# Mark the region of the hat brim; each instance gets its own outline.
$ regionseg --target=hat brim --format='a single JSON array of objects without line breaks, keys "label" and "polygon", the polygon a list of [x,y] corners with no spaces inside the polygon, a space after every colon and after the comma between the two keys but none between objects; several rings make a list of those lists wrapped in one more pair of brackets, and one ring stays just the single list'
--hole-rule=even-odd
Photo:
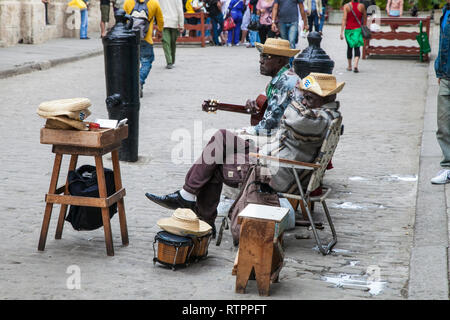
[{"label": "hat brim", "polygon": [[77,111],[45,111],[38,109],[37,111],[38,115],[44,118],[48,118],[54,116],[67,116],[68,118],[81,121],[87,118],[92,113],[87,109],[85,109]]},{"label": "hat brim", "polygon": [[267,54],[271,54],[280,56],[291,57],[295,56],[296,54],[300,52],[300,49],[281,49],[278,47],[271,46],[269,45],[265,45],[261,43],[255,42],[255,46],[259,52]]},{"label": "hat brim", "polygon": [[317,92],[319,91],[314,90],[314,88],[305,88],[302,81],[300,81],[299,88],[302,90],[311,92],[316,94],[322,97],[324,97],[339,93],[343,88],[345,84],[345,82],[343,82],[337,83],[336,88],[335,88],[332,90],[322,90],[322,92]]},{"label": "hat brim", "polygon": [[87,98],[70,98],[68,99],[62,99],[42,102],[39,106],[38,110],[44,111],[51,112],[60,111],[58,112],[65,111],[78,111],[83,110],[91,106],[91,101]]},{"label": "hat brim", "polygon": [[48,128],[52,128],[50,127],[54,126],[58,127],[58,124],[55,124],[55,122],[59,122],[71,127],[71,128],[79,130],[84,131],[88,130],[87,124],[83,122],[78,120],[74,120],[69,118],[65,116],[57,116],[53,117],[47,117],[47,119],[53,120],[46,124],[47,129]]},{"label": "hat brim", "polygon": [[199,222],[198,229],[193,228],[178,221],[173,219],[172,216],[168,218],[163,218],[157,221],[157,225],[162,229],[170,233],[182,236],[194,235],[195,236],[202,236],[208,234],[212,230],[211,226],[207,223],[201,220]]}]

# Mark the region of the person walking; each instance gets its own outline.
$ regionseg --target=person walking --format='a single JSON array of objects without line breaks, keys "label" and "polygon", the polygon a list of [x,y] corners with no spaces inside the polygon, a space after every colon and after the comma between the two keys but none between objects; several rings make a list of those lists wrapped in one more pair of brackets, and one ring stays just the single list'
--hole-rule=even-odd
[{"label": "person walking", "polygon": [[124,3],[124,9],[127,14],[132,15],[135,13],[141,16],[144,14],[149,22],[148,30],[144,38],[140,42],[140,62],[141,64],[139,76],[140,80],[140,96],[143,97],[143,87],[148,76],[151,70],[154,59],[153,38],[152,40],[153,32],[153,25],[156,18],[157,27],[156,36],[160,38],[164,27],[164,20],[161,8],[157,0],[126,0]]},{"label": "person walking", "polygon": [[315,31],[319,32],[320,31],[319,26],[319,19],[321,18],[322,10],[322,1],[320,0],[306,0],[306,4],[307,10],[306,12],[308,21],[309,31],[312,32],[314,26],[315,30]]},{"label": "person walking", "polygon": [[258,0],[256,7],[257,11],[256,13],[260,20],[260,24],[259,35],[261,43],[265,43],[268,37],[273,38],[276,36],[276,33],[272,31],[271,27],[272,25],[272,13],[274,2],[274,0]]},{"label": "person walking", "polygon": [[219,0],[204,0],[205,6],[211,20],[213,40],[213,43],[217,46],[221,46],[222,42],[220,38],[223,28],[223,20],[224,22],[222,11],[222,2]]},{"label": "person walking", "polygon": [[403,13],[403,0],[388,0],[386,7],[386,9],[388,16],[393,17],[401,17]]},{"label": "person walking", "polygon": [[328,0],[321,0],[322,7],[322,11],[320,16],[319,27],[319,32],[322,36],[323,30],[323,28],[325,20],[327,9],[328,4]]},{"label": "person walking", "polygon": [[[347,53],[348,65],[347,70],[350,71],[359,72],[358,65],[361,53],[360,52],[360,47],[364,45],[361,29],[361,25],[365,25],[367,21],[367,17],[365,8],[364,4],[360,3],[356,0],[353,0],[344,6],[342,22],[341,27],[340,39],[343,40],[344,38],[344,31],[347,44]],[[352,70],[353,50],[354,52],[354,65]]]},{"label": "person walking", "polygon": [[245,8],[243,0],[231,0],[228,7],[228,11],[227,15],[231,15],[234,21],[235,25],[235,27],[228,31],[227,44],[227,46],[231,46],[233,42],[233,45],[239,46],[240,38],[240,34],[244,8]]},{"label": "person walking", "polygon": [[164,27],[162,33],[162,42],[163,50],[165,55],[166,63],[166,68],[171,69],[174,67],[176,50],[176,43],[177,39],[184,28],[184,15],[182,1],[178,0],[165,0],[160,2],[161,9],[163,14],[164,22]]},{"label": "person walking", "polygon": [[106,34],[106,26],[108,22],[109,24],[110,6],[110,0],[100,0],[100,7],[101,17],[100,21],[101,37],[104,37]]},{"label": "person walking", "polygon": [[436,136],[444,157],[440,163],[441,169],[436,176],[431,179],[431,183],[436,184],[445,184],[450,182],[450,57],[448,49],[450,45],[450,0],[447,0],[447,2],[443,9],[443,13],[440,22],[440,34],[438,55],[435,61],[435,72],[438,79],[439,89],[437,100],[437,128]]},{"label": "person walking", "polygon": [[[273,32],[279,32],[282,39],[288,40],[292,49],[296,48],[298,37],[298,21],[299,19],[297,6],[299,7],[301,16],[303,20],[305,30],[308,29],[308,25],[306,16],[303,4],[304,0],[275,0],[272,12],[272,25],[271,27]],[[291,63],[293,59],[292,57]]]}]

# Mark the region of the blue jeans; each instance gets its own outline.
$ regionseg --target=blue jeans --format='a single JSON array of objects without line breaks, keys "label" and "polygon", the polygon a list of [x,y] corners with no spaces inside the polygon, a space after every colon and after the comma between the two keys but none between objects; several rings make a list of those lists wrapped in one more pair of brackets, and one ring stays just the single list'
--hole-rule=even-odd
[{"label": "blue jeans", "polygon": [[140,62],[141,64],[139,77],[140,79],[140,83],[143,85],[152,67],[152,63],[154,60],[154,54],[153,45],[149,44],[146,40],[142,40],[140,44]]},{"label": "blue jeans", "polygon": [[442,161],[440,163],[441,167],[448,169],[450,168],[450,80],[442,79],[441,78],[437,101],[437,125],[438,129],[436,133],[437,139],[442,151],[443,157]]},{"label": "blue jeans", "polygon": [[325,20],[326,10],[326,6],[323,6],[322,8],[322,12],[319,24],[319,31],[321,32],[323,29],[324,24]]},{"label": "blue jeans", "polygon": [[309,32],[313,31],[313,25],[315,29],[315,31],[320,31],[319,28],[319,23],[317,10],[315,10],[311,12],[311,13],[308,17]]},{"label": "blue jeans", "polygon": [[233,44],[237,45],[240,41],[240,35],[242,20],[243,17],[242,12],[231,11],[231,15],[234,21],[236,26],[232,29],[228,31],[227,43],[230,44],[232,43],[232,38],[233,40]]},{"label": "blue jeans", "polygon": [[213,34],[213,40],[216,45],[220,44],[219,37],[222,32],[223,28],[223,21],[224,23],[223,15],[221,14],[218,15],[213,17],[211,17],[212,28]]},{"label": "blue jeans", "polygon": [[81,17],[80,32],[80,38],[87,38],[88,24],[88,10],[86,9],[82,10],[80,10]]},{"label": "blue jeans", "polygon": [[[251,45],[254,46],[255,46],[255,42],[261,42],[258,31],[249,30],[249,40]],[[251,19],[251,21],[255,21],[259,20],[259,16],[255,15],[257,14],[252,14]]]},{"label": "blue jeans", "polygon": [[295,49],[297,40],[298,38],[298,22],[286,23],[281,23],[280,21],[279,26],[280,34],[281,38],[289,41],[291,49]]}]

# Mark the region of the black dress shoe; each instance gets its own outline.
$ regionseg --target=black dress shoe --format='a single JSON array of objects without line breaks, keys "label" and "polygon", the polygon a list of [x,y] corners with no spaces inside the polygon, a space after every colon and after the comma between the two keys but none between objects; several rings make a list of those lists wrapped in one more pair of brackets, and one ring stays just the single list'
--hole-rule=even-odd
[{"label": "black dress shoe", "polygon": [[186,200],[180,195],[179,191],[174,192],[174,193],[162,196],[158,196],[148,193],[145,194],[148,199],[154,202],[159,205],[169,209],[186,208],[193,210],[194,210],[196,202],[194,201],[190,201]]}]

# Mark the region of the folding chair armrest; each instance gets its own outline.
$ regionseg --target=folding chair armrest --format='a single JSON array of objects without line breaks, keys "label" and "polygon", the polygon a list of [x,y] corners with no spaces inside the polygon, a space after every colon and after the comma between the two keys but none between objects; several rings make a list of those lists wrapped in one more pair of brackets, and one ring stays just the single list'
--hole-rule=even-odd
[{"label": "folding chair armrest", "polygon": [[252,157],[269,162],[278,162],[287,166],[301,169],[312,170],[317,169],[321,167],[319,164],[310,163],[298,161],[275,157],[266,155],[262,155],[257,153],[249,153],[249,156]]}]

